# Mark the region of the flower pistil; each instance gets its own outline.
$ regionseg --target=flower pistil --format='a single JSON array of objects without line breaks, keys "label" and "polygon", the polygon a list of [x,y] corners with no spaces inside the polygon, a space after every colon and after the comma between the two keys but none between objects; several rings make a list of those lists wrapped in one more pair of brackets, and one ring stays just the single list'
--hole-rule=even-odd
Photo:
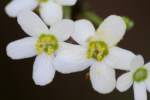
[{"label": "flower pistil", "polygon": [[146,68],[142,67],[139,68],[135,71],[133,75],[133,79],[137,82],[141,82],[146,80],[148,76],[148,72]]}]

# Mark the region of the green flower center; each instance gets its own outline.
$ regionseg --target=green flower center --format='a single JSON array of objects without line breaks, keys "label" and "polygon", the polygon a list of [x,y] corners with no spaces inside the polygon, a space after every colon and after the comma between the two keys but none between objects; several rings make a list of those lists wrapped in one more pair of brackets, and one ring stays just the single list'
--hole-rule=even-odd
[{"label": "green flower center", "polygon": [[47,0],[37,0],[37,2],[41,3],[45,3],[49,1]]},{"label": "green flower center", "polygon": [[109,50],[107,44],[105,42],[101,41],[90,41],[88,45],[87,57],[88,59],[92,58],[98,60],[96,61],[101,61],[109,54]]},{"label": "green flower center", "polygon": [[139,82],[143,81],[147,78],[148,74],[147,70],[143,67],[139,67],[141,68],[137,69],[133,75],[133,80],[137,82]]},{"label": "green flower center", "polygon": [[42,34],[38,39],[36,43],[36,50],[38,54],[40,54],[44,52],[48,55],[50,55],[54,53],[58,48],[58,42],[55,36],[48,34]]}]

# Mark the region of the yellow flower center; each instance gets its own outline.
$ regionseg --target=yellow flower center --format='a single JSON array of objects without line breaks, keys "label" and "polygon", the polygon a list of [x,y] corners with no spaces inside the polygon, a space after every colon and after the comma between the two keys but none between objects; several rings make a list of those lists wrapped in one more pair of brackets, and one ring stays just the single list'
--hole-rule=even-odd
[{"label": "yellow flower center", "polygon": [[146,80],[146,79],[148,76],[147,68],[146,70],[144,67],[142,67],[138,68],[134,73],[133,76],[133,80],[137,82],[140,82]]},{"label": "yellow flower center", "polygon": [[90,58],[88,59],[92,58],[98,60],[96,61],[101,61],[109,54],[109,50],[107,44],[105,42],[101,41],[90,41],[88,45],[87,58]]},{"label": "yellow flower center", "polygon": [[38,39],[36,43],[36,50],[38,54],[40,54],[44,52],[48,55],[52,55],[58,48],[58,42],[55,36],[48,34],[42,34]]}]

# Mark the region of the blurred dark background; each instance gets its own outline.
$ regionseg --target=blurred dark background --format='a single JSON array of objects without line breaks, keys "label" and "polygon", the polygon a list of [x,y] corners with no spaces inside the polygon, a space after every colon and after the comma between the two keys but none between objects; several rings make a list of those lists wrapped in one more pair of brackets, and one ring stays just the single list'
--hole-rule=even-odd
[{"label": "blurred dark background", "polygon": [[[133,100],[133,92],[132,88],[128,91],[124,93],[120,93],[116,90],[110,94],[104,95],[99,94],[92,89],[90,82],[85,76],[88,70],[81,72],[68,75],[64,75],[57,73],[52,83],[44,87],[40,87],[36,86],[32,80],[32,67],[34,58],[23,60],[14,61],[8,58],[5,51],[6,45],[10,42],[17,39],[27,36],[20,28],[15,19],[7,17],[4,11],[4,7],[8,2],[5,0],[0,0],[0,100]],[[142,54],[145,58],[146,62],[150,61],[150,0],[89,0],[90,6],[91,4],[91,9],[95,11],[98,15],[104,18],[111,14],[124,15],[128,16],[135,21],[135,26],[132,30],[128,31],[126,35],[119,45],[120,47],[128,49],[138,54]],[[150,100],[150,92],[149,95],[149,100]],[[84,0],[84,2],[87,2],[87,0]]]}]

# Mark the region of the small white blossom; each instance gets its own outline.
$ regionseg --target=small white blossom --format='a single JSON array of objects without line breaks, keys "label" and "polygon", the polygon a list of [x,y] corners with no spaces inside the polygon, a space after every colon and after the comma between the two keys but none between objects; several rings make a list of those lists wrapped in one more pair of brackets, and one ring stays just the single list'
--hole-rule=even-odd
[{"label": "small white blossom", "polygon": [[[128,67],[131,61],[134,57],[135,55],[131,52],[127,50],[117,47],[116,44],[122,39],[124,35],[126,30],[126,26],[123,19],[121,17],[114,15],[112,15],[105,19],[103,23],[100,26],[96,32],[95,29],[93,25],[87,20],[79,20],[75,22],[75,31],[72,36],[73,39],[80,44],[80,45],[72,47],[73,48],[67,48],[67,50],[63,50],[57,54],[57,55],[54,61],[54,65],[56,66],[57,71],[64,73],[70,73],[79,70],[81,71],[91,66],[90,71],[90,78],[94,89],[98,92],[104,94],[109,93],[114,90],[114,89],[116,85],[115,72],[114,68],[115,69],[129,70],[130,68]],[[66,66],[63,65],[68,65]]]},{"label": "small white blossom", "polygon": [[44,20],[46,24],[51,25],[58,21],[62,19],[63,15],[62,6],[70,6],[74,5],[77,1],[78,0],[13,0],[6,6],[5,10],[7,14],[11,17],[15,17],[24,10],[33,10],[37,8],[38,6],[39,8],[40,14],[43,19]]},{"label": "small white blossom", "polygon": [[[35,56],[37,55],[33,67],[33,79],[35,83],[35,84],[43,86],[51,82],[52,82],[53,79],[55,74],[55,66],[53,66],[53,61],[59,51],[60,52],[68,48],[73,45],[63,42],[63,41],[67,40],[70,36],[71,32],[72,34],[74,30],[74,22],[71,20],[64,19],[64,20],[59,21],[53,25],[52,25],[50,29],[48,29],[48,28],[38,16],[34,13],[30,11],[25,11],[21,13],[17,16],[17,18],[18,22],[21,27],[30,37],[26,37],[22,39],[11,42],[7,47],[7,54],[10,58],[15,59],[23,59]],[[57,62],[55,59],[55,63]]]},{"label": "small white blossom", "polygon": [[132,85],[133,83],[134,96],[135,100],[147,100],[147,91],[146,93],[147,89],[150,93],[150,63],[148,63],[144,65],[144,58],[140,55],[139,55],[135,57],[132,61],[130,65],[130,69],[131,67],[130,71],[124,74],[118,78],[117,83],[117,89],[121,92],[123,92],[129,89]]}]

